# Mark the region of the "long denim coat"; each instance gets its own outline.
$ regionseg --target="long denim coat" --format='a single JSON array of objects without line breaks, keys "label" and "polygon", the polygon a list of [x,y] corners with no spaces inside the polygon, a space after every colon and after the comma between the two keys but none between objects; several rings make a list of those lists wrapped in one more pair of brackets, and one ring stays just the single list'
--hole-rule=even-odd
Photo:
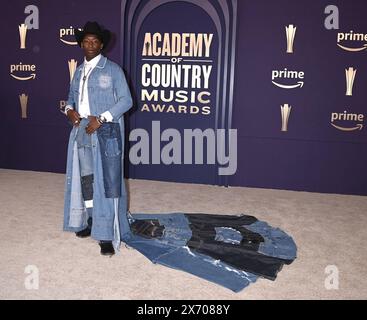
[{"label": "long denim coat", "polygon": [[[92,133],[92,142],[94,158],[94,174],[93,215],[92,238],[99,240],[113,240],[116,248],[121,240],[128,239],[130,234],[130,229],[127,217],[127,196],[124,179],[121,180],[121,198],[105,198],[101,157],[97,134]],[[113,122],[118,122],[120,126],[122,139],[122,150],[124,150],[124,115],[132,106],[132,98],[123,71],[117,64],[102,56],[96,67],[91,72],[88,82],[88,95],[91,115],[98,115],[106,111],[110,112],[113,117]],[[77,148],[75,139],[78,128],[74,126],[71,131],[68,145],[64,208],[64,230],[74,232],[84,229],[87,225],[87,215],[81,191],[81,183]],[[76,70],[71,83],[67,104],[72,106],[78,112],[79,90],[79,85],[82,74],[83,63]],[[123,169],[124,152],[122,152],[122,175]]]}]

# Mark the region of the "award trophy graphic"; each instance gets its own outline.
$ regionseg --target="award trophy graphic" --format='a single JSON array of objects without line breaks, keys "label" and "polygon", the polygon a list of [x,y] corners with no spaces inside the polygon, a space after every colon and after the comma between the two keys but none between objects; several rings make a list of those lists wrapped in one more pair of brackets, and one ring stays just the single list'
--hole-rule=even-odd
[{"label": "award trophy graphic", "polygon": [[71,82],[73,77],[77,66],[77,61],[74,59],[72,59],[68,61],[69,72],[70,78],[70,84]]},{"label": "award trophy graphic", "polygon": [[286,27],[287,46],[287,53],[293,53],[294,40],[297,27],[293,27],[295,26],[291,24],[287,27],[286,25],[285,29]]},{"label": "award trophy graphic", "polygon": [[287,104],[284,104],[281,108],[282,125],[281,130],[283,132],[287,132],[288,130],[288,125],[289,117],[291,112],[291,108],[293,108]]},{"label": "award trophy graphic", "polygon": [[18,26],[19,30],[20,42],[20,49],[24,49],[26,48],[25,44],[26,42],[27,26],[28,25],[22,24]]},{"label": "award trophy graphic", "polygon": [[19,96],[21,108],[21,115],[22,119],[26,119],[27,117],[27,111],[28,97],[29,96],[24,93],[20,95]]},{"label": "award trophy graphic", "polygon": [[353,87],[356,73],[357,71],[357,69],[353,69],[353,67],[349,67],[348,69],[345,69],[346,81],[346,96],[352,96]]}]

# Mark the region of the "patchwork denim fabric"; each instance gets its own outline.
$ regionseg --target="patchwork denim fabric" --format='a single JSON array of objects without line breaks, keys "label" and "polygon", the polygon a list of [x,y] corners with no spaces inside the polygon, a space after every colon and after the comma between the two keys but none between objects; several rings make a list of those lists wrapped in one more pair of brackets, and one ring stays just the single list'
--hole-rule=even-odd
[{"label": "patchwork denim fabric", "polygon": [[[105,189],[109,190],[108,179],[104,178],[102,163],[106,158],[101,152],[97,134],[95,133],[90,136],[92,144],[93,158],[93,224],[91,238],[98,240],[113,240],[117,244],[122,240],[127,239],[130,234],[130,229],[127,214],[127,197],[126,188],[123,178],[123,165],[119,166],[122,170],[114,176],[121,179],[118,192],[112,187],[109,196],[120,195],[116,198],[106,198]],[[122,141],[122,151],[124,139],[124,115],[133,105],[129,88],[123,71],[120,66],[103,56],[90,74],[88,82],[88,98],[91,115],[98,115],[108,111],[113,117],[112,121],[120,126],[120,136],[117,142]],[[65,189],[63,231],[77,232],[85,228],[87,224],[87,219],[92,213],[86,206],[84,198],[91,197],[81,191],[81,179],[79,155],[83,156],[78,150],[76,139],[77,133],[81,134],[83,129],[73,126],[69,138],[68,147]],[[76,68],[70,87],[69,94],[66,104],[79,111],[79,85],[82,78],[84,63]],[[79,144],[89,144],[89,136],[78,136]],[[83,174],[89,174],[90,163],[83,167]],[[84,159],[90,159],[84,151]],[[123,151],[120,156],[123,158]],[[86,125],[87,120],[83,120]],[[83,122],[81,126],[85,128]]]},{"label": "patchwork denim fabric", "polygon": [[88,119],[83,118],[80,123],[76,137],[80,169],[81,179],[82,193],[84,201],[91,200],[93,199],[93,178],[94,180],[93,171],[93,155],[92,142],[91,135],[87,134],[85,129],[88,123]]},{"label": "patchwork denim fabric", "polygon": [[225,227],[215,227],[216,234],[215,239],[217,241],[221,241],[226,243],[239,244],[240,244],[243,238],[241,234],[238,230],[234,230],[233,228]]},{"label": "patchwork denim fabric", "polygon": [[189,221],[185,215],[181,213],[173,213],[171,214],[132,214],[135,221],[142,219],[157,219],[161,225],[165,227],[164,232],[162,237],[154,239],[147,239],[138,235],[134,235],[128,239],[127,244],[144,255],[154,263],[156,263],[184,271],[223,286],[235,292],[239,291],[246,287],[251,283],[256,281],[259,276],[234,268],[226,263],[206,255],[201,254],[191,250],[187,244],[192,235],[189,225]]},{"label": "patchwork denim fabric", "polygon": [[265,242],[260,243],[258,251],[259,252],[269,256],[284,259],[292,260],[296,258],[297,251],[297,247],[293,239],[287,234],[283,231],[278,228],[272,227],[263,221],[258,221],[250,225],[246,226],[246,228],[263,236]]},{"label": "patchwork denim fabric", "polygon": [[[274,280],[284,264],[290,264],[296,256],[296,247],[291,237],[279,229],[274,228],[252,216],[227,216],[200,214],[191,214],[174,213],[170,214],[134,214],[131,228],[134,234],[125,242],[130,246],[138,250],[153,262],[157,263],[187,272],[223,286],[237,292],[241,290],[257,280],[259,276],[269,279]],[[155,228],[159,225],[164,227],[164,231],[158,233],[149,240],[146,236],[146,232],[141,236],[135,232],[141,228],[141,224],[135,221],[145,221],[152,223]],[[235,225],[240,223],[240,227]]]},{"label": "patchwork denim fabric", "polygon": [[121,196],[122,170],[122,141],[119,123],[110,122],[106,123],[103,123],[101,127],[97,130],[97,135],[100,147],[102,163],[104,185],[106,198],[117,198]]}]

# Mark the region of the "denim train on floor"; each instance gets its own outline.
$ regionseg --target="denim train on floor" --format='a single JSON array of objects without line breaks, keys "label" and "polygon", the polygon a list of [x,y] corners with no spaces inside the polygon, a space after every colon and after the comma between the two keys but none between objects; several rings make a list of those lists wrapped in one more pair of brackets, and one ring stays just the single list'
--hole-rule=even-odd
[{"label": "denim train on floor", "polygon": [[292,238],[280,229],[269,226],[266,222],[258,221],[255,217],[246,215],[232,216],[224,215],[171,213],[173,214],[133,214],[131,222],[132,237],[125,239],[126,243],[140,252],[153,262],[184,271],[220,285],[237,292],[243,289],[260,277],[274,280],[284,264],[291,264],[296,257],[297,248]]}]

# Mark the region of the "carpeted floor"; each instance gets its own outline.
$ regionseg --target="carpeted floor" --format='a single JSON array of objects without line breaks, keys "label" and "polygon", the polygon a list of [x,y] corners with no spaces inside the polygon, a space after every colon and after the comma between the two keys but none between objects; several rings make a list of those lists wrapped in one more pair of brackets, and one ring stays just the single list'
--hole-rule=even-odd
[{"label": "carpeted floor", "polygon": [[[92,239],[79,239],[72,233],[62,232],[64,175],[60,174],[0,169],[0,299],[198,299],[202,300],[215,299],[367,299],[367,256],[367,197],[232,187],[228,188],[214,186],[185,184],[140,180],[128,180],[131,213],[167,213],[172,212],[237,214],[242,213],[255,216],[275,227],[279,227],[293,237],[298,247],[298,257],[290,266],[285,266],[274,282],[262,278],[237,294],[227,289],[184,272],[153,264],[137,251],[124,248],[121,253],[110,258],[99,255],[99,245]],[[338,289],[327,289],[324,284],[330,282],[327,266],[338,271]],[[35,275],[35,270],[39,271],[39,289],[27,289],[30,277]]]}]

